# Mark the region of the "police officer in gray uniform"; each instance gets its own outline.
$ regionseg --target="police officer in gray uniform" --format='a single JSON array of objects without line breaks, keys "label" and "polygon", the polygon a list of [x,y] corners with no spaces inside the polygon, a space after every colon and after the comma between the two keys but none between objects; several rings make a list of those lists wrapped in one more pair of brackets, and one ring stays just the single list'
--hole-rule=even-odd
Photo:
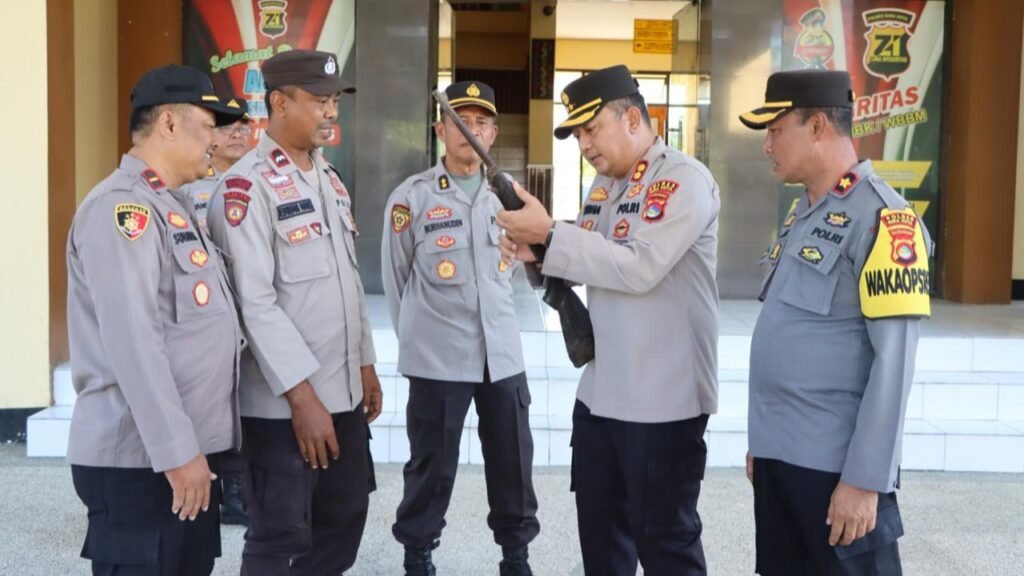
[{"label": "police officer in gray uniform", "polygon": [[341,574],[355,563],[374,482],[367,424],[379,415],[382,397],[374,366],[375,354],[354,244],[356,229],[351,214],[351,197],[318,148],[328,142],[336,123],[340,93],[355,90],[341,80],[335,54],[295,49],[280,53],[262,64],[270,126],[257,146],[227,172],[211,201],[207,219],[212,237],[224,252],[232,276],[249,345],[241,360],[240,399],[245,455],[249,464],[245,486],[250,522],[243,553],[242,573],[250,576]]},{"label": "police officer in gray uniform", "polygon": [[[445,156],[434,167],[407,179],[389,197],[382,247],[384,288],[399,343],[399,371],[410,379],[407,425],[411,456],[404,469],[405,489],[393,529],[394,537],[406,547],[405,568],[409,576],[434,574],[431,555],[443,528],[457,470],[460,437],[471,399],[476,403],[490,509],[488,524],[502,549],[501,576],[529,575],[527,545],[538,535],[537,501],[532,482],[533,441],[529,426],[530,400],[510,282],[513,269],[498,252],[499,230],[494,218],[501,205],[484,178],[481,160],[447,116],[434,126],[438,137],[445,143]],[[497,136],[494,90],[482,82],[461,81],[447,87],[448,102],[485,148],[489,148]]]},{"label": "police officer in gray uniform", "polygon": [[575,135],[583,155],[598,173],[575,224],[552,221],[539,201],[517,186],[525,205],[521,210],[499,212],[498,224],[508,232],[501,245],[506,259],[533,260],[527,244],[548,245],[541,272],[587,286],[587,299],[595,336],[595,358],[586,366],[580,382],[574,414],[572,479],[575,489],[584,568],[587,574],[635,574],[638,558],[648,576],[706,574],[697,503],[706,460],[704,434],[709,415],[717,410],[718,293],[715,277],[720,191],[702,163],[668,147],[652,130],[643,98],[627,68],[621,65],[594,72],[567,85],[561,97],[569,117],[554,130],[557,139]]},{"label": "police officer in gray uniform", "polygon": [[[248,106],[244,100],[231,98],[226,100],[226,106],[237,110],[243,115],[231,124],[217,127],[214,132],[214,144],[211,154],[210,164],[204,177],[185,185],[181,189],[192,201],[196,221],[202,230],[207,231],[207,210],[209,200],[220,181],[222,175],[250,149]],[[221,457],[220,482],[222,490],[222,500],[220,510],[220,519],[223,524],[234,525],[248,525],[248,516],[243,505],[242,490],[242,481],[245,465],[244,458],[237,452],[233,451]]]},{"label": "police officer in gray uniform", "polygon": [[754,486],[758,572],[764,576],[901,574],[897,540],[903,532],[895,491],[898,486],[903,421],[913,373],[920,318],[929,314],[928,260],[931,243],[926,230],[907,203],[875,174],[870,161],[858,161],[850,135],[853,97],[847,72],[800,71],[774,73],[768,80],[765,105],[739,117],[748,128],[768,129],[763,146],[780,181],[805,185],[805,193],[785,218],[779,236],[762,257],[766,275],[761,294],[763,305],[751,340],[748,473]]},{"label": "police officer in gray uniform", "polygon": [[241,111],[242,115],[239,120],[231,124],[217,128],[214,135],[214,147],[212,152],[210,165],[204,177],[183,187],[183,191],[187,193],[192,200],[197,220],[202,228],[206,230],[207,211],[209,200],[225,172],[251,149],[251,129],[247,102],[242,99],[231,98],[226,101],[227,106]]},{"label": "police officer in gray uniform", "polygon": [[70,427],[68,453],[75,489],[88,510],[88,530],[81,556],[92,560],[93,574],[209,575],[220,552],[216,474],[220,455],[240,443],[235,375],[242,337],[227,276],[215,248],[191,216],[189,199],[179,188],[205,173],[215,126],[233,123],[241,114],[219,102],[209,79],[196,69],[173,65],[147,72],[132,89],[131,148],[122,158],[120,167],[91,191],[75,214],[68,241],[68,324],[73,384],[78,395]]}]

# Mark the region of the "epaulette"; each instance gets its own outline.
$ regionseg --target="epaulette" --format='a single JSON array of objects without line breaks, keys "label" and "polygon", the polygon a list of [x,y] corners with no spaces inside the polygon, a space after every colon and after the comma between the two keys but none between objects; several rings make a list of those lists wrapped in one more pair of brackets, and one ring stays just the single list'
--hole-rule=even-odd
[{"label": "epaulette", "polygon": [[875,193],[882,201],[885,208],[896,209],[902,209],[910,205],[906,199],[900,195],[877,174],[871,174],[867,179],[867,183]]}]

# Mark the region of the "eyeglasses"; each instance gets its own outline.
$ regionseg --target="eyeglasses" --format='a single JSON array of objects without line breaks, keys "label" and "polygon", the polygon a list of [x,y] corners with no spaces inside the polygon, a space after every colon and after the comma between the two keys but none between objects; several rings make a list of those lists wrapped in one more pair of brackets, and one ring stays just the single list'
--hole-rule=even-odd
[{"label": "eyeglasses", "polygon": [[247,122],[240,121],[229,125],[221,126],[216,128],[218,134],[225,136],[231,136],[237,133],[243,136],[246,136],[250,134],[252,130],[250,126]]}]

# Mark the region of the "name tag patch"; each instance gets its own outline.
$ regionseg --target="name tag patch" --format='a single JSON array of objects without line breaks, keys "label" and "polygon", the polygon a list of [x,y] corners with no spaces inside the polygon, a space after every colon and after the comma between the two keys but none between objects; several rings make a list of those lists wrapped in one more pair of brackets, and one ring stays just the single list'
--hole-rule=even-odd
[{"label": "name tag patch", "polygon": [[311,199],[304,199],[277,206],[277,215],[279,222],[302,215],[315,212],[315,208]]}]

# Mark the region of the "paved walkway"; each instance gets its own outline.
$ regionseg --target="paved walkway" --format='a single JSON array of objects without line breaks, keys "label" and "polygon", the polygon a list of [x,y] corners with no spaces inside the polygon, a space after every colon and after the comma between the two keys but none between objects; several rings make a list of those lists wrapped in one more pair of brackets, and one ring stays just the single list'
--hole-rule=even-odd
[{"label": "paved walkway", "polygon": [[[901,541],[906,576],[1019,576],[1024,570],[1024,475],[929,473],[904,473],[901,500],[907,534]],[[73,493],[69,470],[63,460],[24,458],[24,445],[0,446],[0,575],[43,576],[88,574],[88,563],[78,558],[85,527],[85,511]],[[753,571],[752,495],[740,469],[710,469],[700,503],[705,527],[704,540],[710,575],[747,576]],[[465,465],[460,470],[442,547],[434,554],[440,576],[495,576],[500,553],[486,528],[486,499],[482,467]],[[568,491],[569,477],[566,467],[539,468],[535,477],[540,503],[541,534],[531,547],[532,562],[537,576],[581,576],[573,497]],[[390,537],[390,526],[401,492],[401,466],[385,465],[377,467],[379,490],[371,498],[371,511],[359,561],[349,576],[401,575],[401,547]],[[238,574],[243,530],[232,527],[224,529],[224,555],[214,574]]]}]

